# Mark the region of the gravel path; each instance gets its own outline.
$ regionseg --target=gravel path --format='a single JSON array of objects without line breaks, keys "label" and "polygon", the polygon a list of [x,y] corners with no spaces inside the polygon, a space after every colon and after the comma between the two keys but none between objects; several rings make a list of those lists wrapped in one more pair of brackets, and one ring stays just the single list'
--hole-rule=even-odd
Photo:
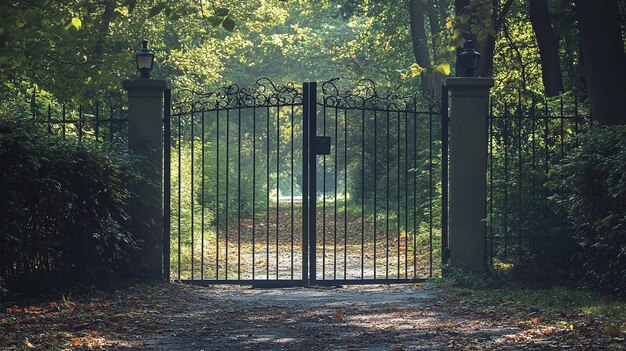
[{"label": "gravel path", "polygon": [[186,288],[177,305],[166,308],[161,317],[167,326],[157,331],[148,332],[141,337],[142,346],[149,349],[162,350],[425,350],[453,348],[455,336],[465,340],[485,341],[500,338],[504,335],[517,333],[520,329],[494,326],[488,320],[480,321],[467,320],[465,316],[456,316],[440,306],[447,304],[436,291],[413,285],[393,286],[361,286],[337,288],[252,289],[239,287],[217,288]]},{"label": "gravel path", "polygon": [[2,304],[0,312],[0,350],[273,350],[550,350],[554,349],[585,350],[623,349],[624,338],[619,335],[609,338],[604,330],[607,322],[626,326],[626,321],[614,318],[594,319],[571,308],[551,310],[552,304],[572,302],[567,296],[546,290],[535,303],[524,303],[503,293],[498,297],[465,290],[444,290],[436,285],[386,285],[321,288],[257,289],[235,286],[201,287],[178,284],[136,283],[111,292],[95,292],[40,298]]}]

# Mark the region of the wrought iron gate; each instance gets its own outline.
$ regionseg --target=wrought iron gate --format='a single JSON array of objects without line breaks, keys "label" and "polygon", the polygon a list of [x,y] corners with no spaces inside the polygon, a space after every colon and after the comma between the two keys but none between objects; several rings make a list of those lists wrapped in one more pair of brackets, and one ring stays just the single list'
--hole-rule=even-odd
[{"label": "wrought iron gate", "polygon": [[447,146],[447,126],[437,103],[424,102],[415,95],[407,96],[396,94],[379,95],[372,81],[364,80],[351,90],[341,91],[334,80],[323,83],[319,91],[316,83],[278,85],[263,77],[248,89],[235,85],[207,94],[179,91],[174,100],[166,93],[165,112],[165,209],[165,230],[164,255],[166,275],[176,280],[197,284],[242,284],[273,286],[358,284],[420,281],[439,272],[434,256],[440,253],[445,233],[445,199],[440,192],[447,187],[444,171]]}]

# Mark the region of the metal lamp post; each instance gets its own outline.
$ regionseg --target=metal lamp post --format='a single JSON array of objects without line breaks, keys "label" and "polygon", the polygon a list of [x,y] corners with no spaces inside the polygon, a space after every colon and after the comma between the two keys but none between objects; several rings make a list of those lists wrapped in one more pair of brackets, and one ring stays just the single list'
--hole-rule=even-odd
[{"label": "metal lamp post", "polygon": [[457,58],[462,68],[462,72],[461,77],[473,77],[474,73],[477,68],[480,57],[480,53],[473,48],[473,44],[472,40],[468,40],[465,42],[464,49],[458,54]]},{"label": "metal lamp post", "polygon": [[150,79],[150,71],[152,70],[154,63],[154,57],[155,55],[153,51],[149,50],[147,46],[148,43],[148,39],[142,39],[143,48],[136,53],[136,62],[137,68],[140,72],[140,77],[143,79]]}]

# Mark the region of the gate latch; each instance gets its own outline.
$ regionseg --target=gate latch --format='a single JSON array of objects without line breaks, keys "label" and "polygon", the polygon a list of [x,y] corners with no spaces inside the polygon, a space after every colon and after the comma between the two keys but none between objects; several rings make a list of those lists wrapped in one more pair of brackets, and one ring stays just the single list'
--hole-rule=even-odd
[{"label": "gate latch", "polygon": [[331,145],[331,138],[326,136],[316,136],[316,154],[319,155],[330,155]]}]

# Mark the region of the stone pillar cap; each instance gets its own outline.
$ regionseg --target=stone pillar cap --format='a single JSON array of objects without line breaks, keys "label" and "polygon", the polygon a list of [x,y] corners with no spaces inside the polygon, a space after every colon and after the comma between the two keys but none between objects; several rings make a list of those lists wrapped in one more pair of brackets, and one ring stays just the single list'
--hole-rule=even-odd
[{"label": "stone pillar cap", "polygon": [[165,80],[143,79],[136,79],[132,80],[127,80],[123,81],[123,87],[128,90],[133,88],[152,89],[164,89],[168,88],[168,82]]},{"label": "stone pillar cap", "polygon": [[444,85],[448,87],[480,87],[489,88],[494,86],[494,81],[492,78],[476,77],[449,77],[445,79]]}]

